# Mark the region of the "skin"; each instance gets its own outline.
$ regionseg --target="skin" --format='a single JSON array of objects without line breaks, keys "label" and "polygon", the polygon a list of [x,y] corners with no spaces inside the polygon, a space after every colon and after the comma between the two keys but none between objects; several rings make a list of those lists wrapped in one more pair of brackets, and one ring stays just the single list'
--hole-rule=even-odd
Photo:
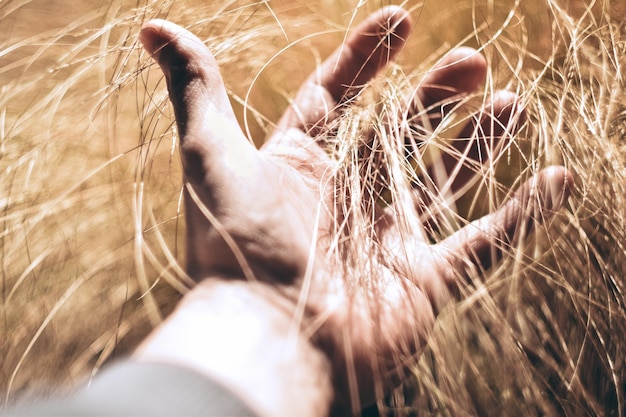
[{"label": "skin", "polygon": [[[144,342],[134,356],[137,361],[177,363],[200,371],[229,387],[261,415],[310,416],[351,414],[380,398],[402,379],[409,363],[426,343],[438,313],[459,291],[469,270],[486,270],[500,257],[502,247],[515,244],[537,224],[549,218],[564,204],[572,185],[572,177],[564,167],[549,167],[527,182],[501,208],[433,245],[427,241],[422,224],[431,221],[425,208],[433,204],[416,186],[414,193],[415,219],[400,218],[394,205],[383,208],[375,205],[365,208],[373,218],[374,233],[365,238],[366,262],[369,273],[364,277],[358,267],[333,254],[331,232],[351,214],[334,205],[335,192],[341,192],[334,163],[322,147],[329,124],[345,107],[347,101],[399,54],[413,26],[409,14],[399,7],[387,7],[367,18],[329,58],[304,83],[267,143],[257,150],[238,126],[214,57],[199,39],[174,23],[158,20],[146,23],[139,37],[164,72],[179,131],[185,186],[187,272],[197,283],[169,319]],[[427,109],[432,128],[451,104],[479,88],[487,73],[484,57],[469,48],[459,48],[438,63],[407,98],[404,116],[411,121],[418,108]],[[453,142],[459,155],[444,157],[443,164],[453,180],[446,185],[452,193],[462,188],[472,176],[471,164],[485,163],[486,143],[492,143],[497,154],[498,138],[514,131],[523,114],[513,93],[500,92],[461,133],[462,140]],[[415,143],[407,140],[407,153]]]}]

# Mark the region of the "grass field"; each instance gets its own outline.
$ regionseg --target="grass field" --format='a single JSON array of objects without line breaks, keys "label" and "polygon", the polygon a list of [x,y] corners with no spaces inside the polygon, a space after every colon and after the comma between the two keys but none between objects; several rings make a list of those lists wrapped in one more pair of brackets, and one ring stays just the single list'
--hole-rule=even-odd
[{"label": "grass field", "polygon": [[[128,353],[167,314],[191,284],[182,269],[181,175],[173,117],[161,75],[136,38],[143,22],[156,17],[171,19],[198,34],[216,54],[240,120],[254,142],[260,144],[285,109],[292,94],[310,71],[343,40],[347,29],[389,1],[277,0],[187,1],[0,0],[0,253],[1,257],[0,386],[6,403],[38,393],[61,390],[96,373],[105,362]],[[415,366],[415,375],[388,400],[397,415],[626,416],[626,215],[626,97],[624,90],[626,1],[484,0],[402,2],[416,20],[416,28],[397,66],[384,75],[392,84],[398,80],[418,80],[439,57],[457,44],[480,48],[492,66],[484,91],[507,88],[518,93],[528,108],[528,123],[502,159],[456,207],[460,220],[449,227],[457,227],[499,204],[512,188],[548,164],[565,164],[576,175],[577,187],[566,209],[555,220],[509,253],[501,264],[478,277],[466,300],[448,309],[440,318],[433,341]]]}]

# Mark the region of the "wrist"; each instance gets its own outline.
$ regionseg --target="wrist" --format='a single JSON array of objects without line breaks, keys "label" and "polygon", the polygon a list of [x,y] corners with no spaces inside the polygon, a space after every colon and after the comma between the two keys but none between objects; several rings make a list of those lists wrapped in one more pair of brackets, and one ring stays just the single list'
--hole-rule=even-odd
[{"label": "wrist", "polygon": [[136,352],[135,357],[139,361],[173,363],[193,369],[223,384],[261,415],[272,416],[288,415],[311,416],[327,415],[332,401],[332,376],[328,357],[301,333],[293,331],[295,302],[268,284],[211,278],[201,281],[183,300],[171,317],[146,340]]}]

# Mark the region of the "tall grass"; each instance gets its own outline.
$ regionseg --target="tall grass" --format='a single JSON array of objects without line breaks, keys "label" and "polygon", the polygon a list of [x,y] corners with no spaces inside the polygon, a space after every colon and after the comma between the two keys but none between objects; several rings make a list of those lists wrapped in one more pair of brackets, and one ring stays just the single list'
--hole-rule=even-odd
[{"label": "tall grass", "polygon": [[[2,290],[0,385],[7,403],[40,391],[58,391],[96,373],[104,363],[129,352],[170,310],[191,285],[180,265],[182,252],[181,179],[174,120],[160,71],[139,46],[137,35],[143,21],[156,17],[171,19],[198,34],[216,55],[242,125],[258,145],[270,131],[302,79],[344,38],[346,31],[369,12],[389,3],[378,1],[263,1],[253,0],[162,2],[112,0],[108,2],[23,0],[0,2],[0,176],[0,238]],[[499,205],[519,183],[549,164],[564,164],[575,174],[577,186],[566,210],[518,247],[509,249],[501,263],[489,271],[477,271],[463,301],[446,309],[438,321],[432,342],[415,363],[414,375],[381,406],[399,415],[590,415],[626,416],[626,312],[625,301],[626,100],[622,67],[626,50],[623,20],[626,4],[616,1],[433,1],[403,3],[416,19],[416,28],[399,63],[377,80],[340,122],[340,131],[363,121],[383,131],[384,118],[372,117],[371,109],[395,103],[402,91],[419,80],[436,59],[456,44],[478,47],[492,65],[484,90],[467,102],[476,108],[499,87],[518,92],[527,109],[527,121],[501,158],[477,172],[475,184],[457,205],[450,205],[436,229],[438,239]],[[457,120],[468,115],[455,112],[432,139],[439,153],[448,149],[441,139],[452,135]],[[405,166],[403,154],[380,136],[381,149],[387,149],[389,163]]]}]

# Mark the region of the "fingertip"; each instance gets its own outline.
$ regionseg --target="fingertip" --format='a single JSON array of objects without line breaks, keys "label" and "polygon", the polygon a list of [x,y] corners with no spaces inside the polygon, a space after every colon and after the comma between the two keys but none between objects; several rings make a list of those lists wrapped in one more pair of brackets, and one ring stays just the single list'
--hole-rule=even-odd
[{"label": "fingertip", "polygon": [[404,45],[413,27],[413,21],[409,12],[399,6],[391,5],[380,9],[379,25],[382,21],[385,31],[383,33],[387,38],[385,43],[390,50],[395,51],[401,49]]},{"label": "fingertip", "polygon": [[157,58],[158,53],[167,43],[171,41],[172,37],[167,35],[172,31],[167,27],[173,24],[162,19],[153,19],[143,25],[139,34],[139,39],[143,45],[146,51]]},{"label": "fingertip", "polygon": [[461,62],[486,70],[487,68],[487,63],[485,58],[479,51],[474,48],[467,46],[458,46],[453,49],[444,57],[442,59],[439,63],[446,65],[454,65]]},{"label": "fingertip", "polygon": [[206,74],[213,74],[217,69],[217,65],[213,56],[204,43],[195,35],[184,28],[172,22],[160,19],[154,19],[144,24],[139,34],[139,38],[147,52],[149,52],[162,68],[167,76],[170,71],[186,71],[185,75],[202,76]]},{"label": "fingertip", "polygon": [[356,29],[353,36],[349,42],[352,49],[359,54],[370,59],[374,51],[390,61],[394,59],[397,54],[405,44],[413,26],[412,20],[410,15],[406,10],[399,6],[387,6],[373,13],[362,23]]},{"label": "fingertip", "polygon": [[434,103],[445,100],[450,97],[459,94],[470,93],[478,89],[485,82],[488,67],[487,62],[483,55],[473,48],[467,47],[459,47],[452,50],[437,63],[428,74],[421,83],[422,99]]},{"label": "fingertip", "polygon": [[514,104],[519,102],[518,98],[519,98],[517,94],[511,91],[507,90],[498,90],[493,94],[492,103],[492,107],[495,109],[503,109],[510,108]]},{"label": "fingertip", "polygon": [[477,120],[480,126],[480,132],[474,131],[475,127],[475,123],[468,125],[461,135],[466,135],[480,133],[480,136],[487,136],[496,139],[500,139],[506,136],[508,140],[512,140],[521,127],[526,121],[527,116],[523,102],[516,93],[506,90],[498,90],[493,94],[489,103],[485,104]]},{"label": "fingertip", "polygon": [[478,51],[471,47],[461,46],[452,50],[447,57],[443,59],[444,63],[451,66],[458,66],[459,70],[467,71],[476,74],[476,78],[480,78],[480,82],[484,81],[487,73],[488,65],[486,58]]},{"label": "fingertip", "polygon": [[542,194],[544,207],[553,212],[560,210],[566,203],[575,185],[575,181],[573,173],[563,166],[551,166],[541,171],[539,175],[540,187]]},{"label": "fingertip", "polygon": [[519,96],[514,92],[507,90],[498,90],[493,95],[491,103],[491,108],[493,116],[499,120],[503,121],[507,121],[506,125],[509,125],[508,121],[513,121],[516,126],[521,126],[526,120],[526,113],[525,108]]}]

